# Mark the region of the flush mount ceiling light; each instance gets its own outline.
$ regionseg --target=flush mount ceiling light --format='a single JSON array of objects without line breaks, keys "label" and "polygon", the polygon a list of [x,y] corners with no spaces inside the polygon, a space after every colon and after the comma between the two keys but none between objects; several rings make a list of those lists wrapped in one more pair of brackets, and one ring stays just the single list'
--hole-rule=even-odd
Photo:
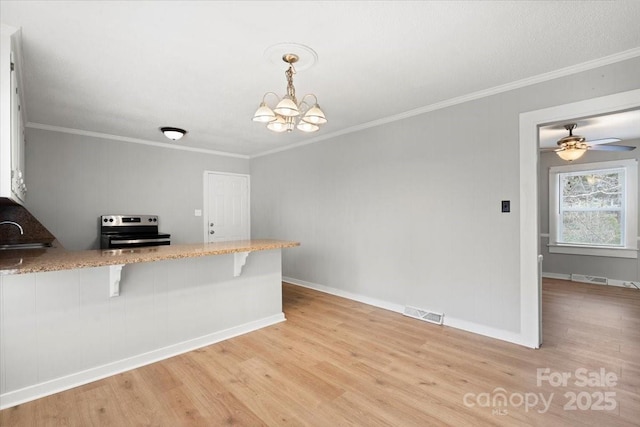
[{"label": "flush mount ceiling light", "polygon": [[[306,94],[299,103],[297,100],[293,83],[293,76],[296,72],[293,64],[299,61],[300,57],[297,53],[285,53],[282,57],[282,61],[289,65],[285,73],[287,81],[287,90],[286,95],[281,98],[273,92],[266,92],[261,102],[253,117],[253,121],[261,123],[266,123],[268,129],[274,132],[291,132],[295,128],[305,132],[314,132],[318,130],[322,124],[327,122],[325,115],[318,104],[317,96],[313,94]],[[276,99],[275,107],[271,108],[266,101],[268,95],[272,95]],[[309,98],[313,102],[306,102]]]},{"label": "flush mount ceiling light", "polygon": [[179,128],[171,127],[161,127],[160,129],[163,134],[168,138],[174,141],[176,141],[182,138],[182,137],[188,132],[184,130]]}]

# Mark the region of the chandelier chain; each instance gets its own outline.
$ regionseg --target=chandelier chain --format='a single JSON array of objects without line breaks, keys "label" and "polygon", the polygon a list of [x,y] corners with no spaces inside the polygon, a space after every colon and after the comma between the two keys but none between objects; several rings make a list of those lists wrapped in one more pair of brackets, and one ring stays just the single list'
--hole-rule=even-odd
[{"label": "chandelier chain", "polygon": [[285,73],[287,80],[287,95],[290,96],[293,101],[293,102],[297,104],[297,101],[295,93],[295,88],[293,84],[293,75],[295,72],[295,68],[294,70],[293,65],[290,64],[290,65],[286,72]]}]

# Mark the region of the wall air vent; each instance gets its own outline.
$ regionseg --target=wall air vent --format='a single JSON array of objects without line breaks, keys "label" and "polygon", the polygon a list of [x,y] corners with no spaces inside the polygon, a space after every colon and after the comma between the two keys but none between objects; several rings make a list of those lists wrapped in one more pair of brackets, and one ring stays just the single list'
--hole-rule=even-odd
[{"label": "wall air vent", "polygon": [[587,283],[595,284],[606,285],[608,284],[608,280],[606,277],[602,277],[585,275],[575,274],[571,274],[571,281]]},{"label": "wall air vent", "polygon": [[403,313],[406,316],[429,322],[435,324],[442,325],[443,323],[444,314],[434,312],[409,306],[406,306]]}]

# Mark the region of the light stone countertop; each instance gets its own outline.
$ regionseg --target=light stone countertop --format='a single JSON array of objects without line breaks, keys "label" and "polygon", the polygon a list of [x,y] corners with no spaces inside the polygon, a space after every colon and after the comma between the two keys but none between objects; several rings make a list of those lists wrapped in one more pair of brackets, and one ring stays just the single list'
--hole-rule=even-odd
[{"label": "light stone countertop", "polygon": [[244,240],[212,243],[186,244],[146,247],[130,249],[117,249],[70,251],[59,248],[11,250],[0,251],[0,275],[33,273],[115,265],[209,256],[295,247],[300,245],[300,242],[267,239],[263,240]]}]

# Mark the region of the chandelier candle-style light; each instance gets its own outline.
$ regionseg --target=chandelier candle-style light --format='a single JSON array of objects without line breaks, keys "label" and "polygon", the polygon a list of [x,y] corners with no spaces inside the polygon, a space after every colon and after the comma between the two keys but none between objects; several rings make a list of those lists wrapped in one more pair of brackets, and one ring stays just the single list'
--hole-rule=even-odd
[{"label": "chandelier candle-style light", "polygon": [[[305,132],[314,132],[318,130],[321,125],[327,122],[325,115],[318,104],[317,97],[313,94],[306,94],[298,104],[293,83],[293,76],[296,72],[293,64],[299,60],[299,56],[292,53],[287,53],[282,56],[282,60],[290,65],[285,72],[287,80],[287,94],[281,98],[273,92],[266,92],[263,99],[253,117],[253,121],[267,124],[268,129],[275,132],[293,131],[294,127]],[[273,95],[277,99],[277,103],[273,109],[267,105],[266,100],[268,95]],[[312,104],[306,101],[312,97]]]}]

